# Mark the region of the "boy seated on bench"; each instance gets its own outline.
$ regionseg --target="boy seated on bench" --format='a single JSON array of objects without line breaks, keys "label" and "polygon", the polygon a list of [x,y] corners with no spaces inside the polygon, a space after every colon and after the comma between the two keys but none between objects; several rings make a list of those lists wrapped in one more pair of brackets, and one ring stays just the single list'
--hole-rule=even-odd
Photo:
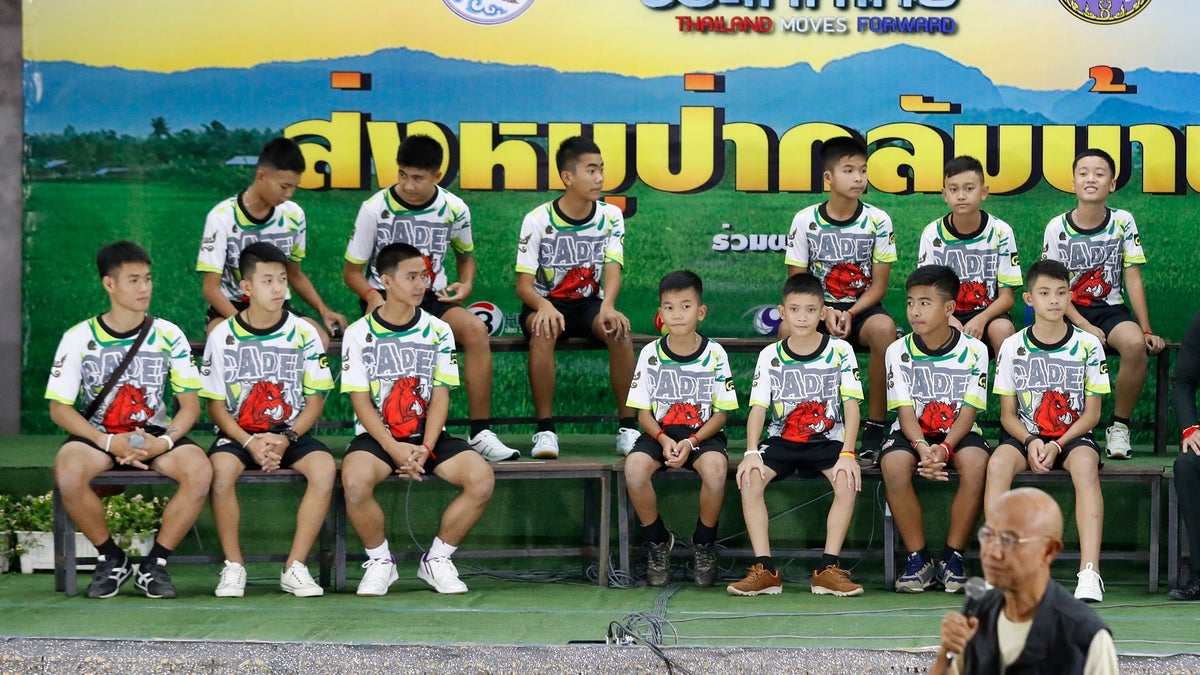
[{"label": "boy seated on bench", "polygon": [[288,284],[286,255],[272,244],[257,242],[244,247],[239,262],[242,290],[248,298],[248,306],[214,327],[207,340],[202,371],[204,387],[200,395],[210,400],[206,409],[220,432],[209,453],[213,469],[212,508],[216,528],[226,559],[215,594],[219,597],[243,597],[247,576],[239,538],[240,511],[235,483],[245,469],[293,469],[305,476],[308,485],[297,511],[295,535],[280,581],[280,589],[299,597],[322,596],[323,588],[312,579],[305,562],[326,517],[336,477],[336,465],[327,447],[310,433],[323,411],[325,394],[334,387],[321,340],[312,325],[285,309]]},{"label": "boy seated on bench", "polygon": [[[140,246],[126,240],[101,247],[95,258],[101,282],[110,299],[110,310],[69,328],[58,346],[45,394],[51,419],[69,435],[55,458],[55,479],[66,509],[78,528],[98,549],[98,561],[86,595],[91,598],[112,598],[133,572],[132,562],[111,536],[105,523],[105,507],[89,482],[107,470],[154,470],[176,480],[180,486],[168,502],[153,547],[147,556],[137,562],[136,588],[150,598],[174,598],[177,593],[166,567],[167,560],[203,509],[212,474],[202,449],[185,435],[199,417],[200,377],[192,359],[187,338],[174,323],[147,315],[152,292],[150,257]],[[173,417],[169,416],[167,400],[172,394],[179,409]],[[75,405],[84,404],[83,413]]]},{"label": "boy seated on bench", "polygon": [[450,557],[483,514],[493,492],[494,477],[490,464],[464,440],[450,436],[443,427],[449,410],[449,388],[460,383],[451,326],[420,308],[428,282],[425,262],[419,250],[407,243],[393,243],[381,249],[376,259],[377,272],[386,292],[384,304],[351,325],[343,338],[342,391],[350,395],[356,416],[358,436],[348,444],[341,468],[348,516],[366,549],[365,572],[356,592],[361,596],[383,596],[399,576],[386,538],[384,513],[374,495],[375,486],[394,473],[413,480],[428,472],[463,490],[443,512],[438,533],[417,569],[417,576],[441,594],[462,594],[468,591]]},{"label": "boy seated on bench", "polygon": [[[861,488],[861,472],[854,450],[863,396],[856,356],[848,342],[817,331],[828,313],[821,281],[811,274],[795,274],[785,281],[779,313],[790,328],[788,337],[761,350],[755,370],[747,422],[747,448],[735,476],[742,495],[743,514],[756,560],[743,580],[726,587],[729,594],[745,596],[782,593],[782,581],[771,556],[768,528],[770,520],[763,493],[768,483],[795,473],[811,479],[823,475],[833,487],[834,499],[827,516],[824,551],[819,568],[812,573],[811,593],[844,596],[861,595],[864,591],[840,565],[840,553],[852,516],[857,493]],[[770,436],[759,444],[768,408],[772,413]]]},{"label": "boy seated on bench", "polygon": [[1105,355],[1098,337],[1064,321],[1071,299],[1068,270],[1061,262],[1046,259],[1033,263],[1026,275],[1024,301],[1034,309],[1035,323],[1005,340],[997,357],[994,391],[1001,400],[1002,439],[989,461],[985,493],[985,513],[990,513],[992,504],[1009,490],[1014,475],[1027,468],[1038,474],[1061,469],[1069,472],[1075,489],[1075,515],[1080,544],[1080,562],[1075,597],[1088,602],[1102,602],[1104,585],[1098,572],[1103,524],[1103,498],[1097,474],[1102,463],[1093,431],[1100,418],[1101,396],[1110,392]]},{"label": "boy seated on bench", "polygon": [[695,582],[700,586],[712,586],[718,574],[715,545],[718,520],[723,503],[728,465],[724,427],[728,411],[737,409],[737,399],[727,355],[719,344],[697,333],[697,325],[708,313],[703,301],[703,281],[693,272],[682,270],[669,273],[659,283],[659,315],[669,333],[641,349],[627,405],[638,410],[642,432],[625,462],[624,469],[629,496],[649,544],[647,579],[650,586],[664,586],[670,579],[670,557],[675,541],[659,514],[657,497],[650,478],[658,471],[669,467],[690,469],[701,477],[699,515],[692,538]]},{"label": "boy seated on bench", "polygon": [[[904,571],[895,582],[896,592],[919,593],[939,585],[948,593],[959,593],[965,585],[964,551],[981,512],[989,448],[975,423],[977,412],[986,408],[988,363],[987,348],[982,341],[951,325],[960,283],[957,274],[947,265],[926,265],[915,270],[907,280],[907,317],[913,332],[889,345],[886,355],[888,409],[897,410],[897,421],[882,450],[880,460],[887,500],[908,555]],[[958,472],[958,486],[950,511],[950,523],[945,546],[936,565],[927,546],[920,503],[913,485],[914,472],[927,480],[949,481],[946,469],[951,466]]]}]

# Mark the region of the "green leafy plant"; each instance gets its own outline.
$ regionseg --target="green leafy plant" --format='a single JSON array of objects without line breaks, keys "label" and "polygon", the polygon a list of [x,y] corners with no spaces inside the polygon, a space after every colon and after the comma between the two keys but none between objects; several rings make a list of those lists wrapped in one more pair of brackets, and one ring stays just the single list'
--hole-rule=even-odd
[{"label": "green leafy plant", "polygon": [[[119,545],[127,545],[134,536],[157,529],[167,500],[159,497],[147,498],[139,494],[128,496],[120,494],[104,498],[106,522],[110,532]],[[53,496],[51,492],[39,495],[29,495],[18,500],[6,495],[0,495],[0,532],[16,532],[20,531],[53,532]],[[15,552],[21,553],[19,545]]]}]

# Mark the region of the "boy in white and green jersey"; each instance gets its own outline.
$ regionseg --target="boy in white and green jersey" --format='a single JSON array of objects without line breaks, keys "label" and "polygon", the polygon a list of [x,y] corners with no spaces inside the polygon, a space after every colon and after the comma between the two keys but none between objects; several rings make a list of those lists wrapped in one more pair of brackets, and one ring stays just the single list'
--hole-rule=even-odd
[{"label": "boy in white and green jersey", "polygon": [[982,165],[975,157],[959,156],[946,163],[942,196],[952,211],[925,228],[920,239],[918,265],[945,265],[954,271],[960,282],[955,309],[949,324],[972,337],[983,340],[995,351],[1016,330],[1009,313],[1015,302],[1014,289],[1022,284],[1016,240],[1010,226],[1002,220],[980,208],[988,193]]},{"label": "boy in white and green jersey", "polygon": [[463,440],[451,436],[443,429],[449,407],[449,389],[460,384],[453,335],[448,325],[420,307],[428,283],[422,252],[410,244],[394,243],[383,247],[375,262],[387,294],[384,304],[350,326],[343,341],[342,391],[349,394],[355,410],[358,436],[349,443],[341,469],[349,519],[367,550],[366,570],[356,593],[365,596],[383,596],[398,576],[386,536],[384,514],[374,495],[375,486],[393,473],[415,479],[429,472],[464,490],[444,511],[437,534],[418,568],[418,576],[440,593],[455,594],[468,592],[450,557],[481,516],[491,496],[494,479],[490,465]]},{"label": "boy in white and green jersey", "polygon": [[[398,182],[367,199],[361,206],[345,254],[343,281],[359,297],[363,314],[369,314],[383,305],[386,293],[377,264],[378,252],[391,243],[407,243],[420,250],[426,264],[427,288],[420,304],[422,310],[449,324],[458,346],[465,351],[463,369],[468,401],[471,446],[489,461],[516,460],[520,452],[504,444],[490,428],[491,401],[493,392],[493,363],[487,325],[464,305],[472,291],[477,269],[473,251],[471,212],[463,200],[437,185],[442,177],[443,148],[435,139],[424,135],[407,136],[397,150]],[[457,280],[450,284],[446,268],[446,257],[453,249]]]},{"label": "boy in white and green jersey", "polygon": [[1097,337],[1063,320],[1070,303],[1069,270],[1056,260],[1042,260],[1032,264],[1025,278],[1025,302],[1034,308],[1035,323],[1006,340],[997,357],[994,391],[1000,396],[1002,425],[1005,435],[989,461],[985,499],[985,510],[1009,489],[1013,476],[1027,468],[1037,473],[1066,469],[1075,487],[1075,515],[1080,544],[1080,563],[1075,597],[1096,603],[1103,599],[1103,586],[1098,570],[1103,526],[1103,500],[1097,474],[1102,463],[1092,431],[1100,418],[1101,397],[1110,391],[1104,350]]},{"label": "boy in white and green jersey", "polygon": [[[895,341],[887,350],[888,409],[897,411],[897,420],[881,452],[880,462],[889,506],[908,554],[905,568],[895,581],[895,591],[916,594],[940,584],[947,593],[961,592],[967,581],[964,552],[981,511],[990,448],[975,423],[977,412],[986,409],[988,364],[987,347],[979,340],[951,325],[959,290],[959,278],[949,266],[925,264],[907,278],[907,318],[914,332]],[[920,506],[913,483],[914,472],[928,480],[948,480],[948,467],[956,469],[960,480],[951,509],[946,545],[935,564],[927,545]]]},{"label": "boy in white and green jersey", "polygon": [[[139,246],[126,240],[101,247],[95,258],[99,275],[111,301],[109,311],[70,327],[58,346],[45,393],[51,419],[69,435],[55,458],[55,479],[67,510],[78,528],[99,551],[98,563],[86,593],[90,598],[110,598],[134,572],[132,562],[113,540],[106,524],[104,506],[89,482],[100,473],[111,469],[155,470],[177,481],[180,489],[171,497],[149,555],[137,562],[136,588],[150,598],[175,598],[176,591],[166,568],[166,561],[193,524],[205,503],[212,475],[202,450],[186,435],[200,415],[200,377],[193,362],[187,338],[174,323],[147,315],[152,292],[149,255]],[[127,357],[129,361],[116,381],[107,386]],[[173,396],[178,409],[172,418],[168,405]]]},{"label": "boy in white and green jersey", "polygon": [[250,300],[247,308],[220,323],[209,333],[204,354],[202,397],[208,399],[207,411],[220,433],[209,452],[213,470],[212,505],[214,520],[226,560],[215,594],[220,597],[242,597],[247,577],[239,537],[240,512],[235,483],[245,469],[274,470],[291,467],[305,476],[308,485],[298,510],[295,537],[279,582],[282,590],[300,597],[321,596],[324,590],[310,576],[305,561],[325,520],[333,490],[337,466],[325,445],[310,434],[323,410],[325,394],[334,387],[324,348],[311,325],[283,309],[288,285],[286,256],[273,245],[258,241],[243,248],[240,259],[241,287]]},{"label": "boy in white and green jersey", "polygon": [[[830,186],[829,200],[802,210],[795,215],[788,233],[785,260],[788,276],[809,272],[822,282],[827,310],[821,331],[848,341],[857,349],[869,351],[868,378],[868,408],[860,455],[866,465],[876,460],[886,433],[886,386],[884,378],[884,356],[887,348],[896,337],[896,324],[881,304],[887,290],[891,268],[897,259],[892,221],[887,213],[860,200],[867,187],[867,148],[862,141],[848,137],[836,137],[823,142],[821,153],[825,180]],[[779,335],[788,336],[788,323],[782,322]]]},{"label": "boy in white and green jersey", "polygon": [[692,538],[695,582],[701,586],[712,586],[718,572],[715,546],[718,520],[723,503],[728,466],[724,428],[728,412],[739,407],[727,355],[719,344],[697,333],[697,326],[707,314],[701,277],[684,269],[666,274],[659,283],[659,315],[668,334],[641,349],[627,403],[637,411],[643,432],[635,442],[624,467],[629,496],[644,531],[649,548],[647,575],[649,585],[662,587],[670,580],[670,555],[675,542],[659,514],[652,476],[664,467],[685,468],[698,473],[702,480],[699,515]]},{"label": "boy in white and green jersey", "polygon": [[[774,567],[768,534],[769,518],[764,497],[765,488],[772,480],[786,478],[794,472],[803,477],[824,476],[832,486],[834,497],[826,523],[825,547],[819,567],[812,573],[811,592],[839,596],[861,595],[863,590],[840,565],[840,553],[853,513],[854,504],[861,487],[861,472],[854,451],[863,394],[855,354],[846,341],[818,332],[827,315],[821,283],[814,275],[796,274],[785,281],[779,312],[789,327],[789,337],[762,350],[757,360],[750,397],[746,449],[735,476],[742,495],[743,514],[756,559],[745,579],[727,587],[729,594],[743,596],[782,593],[781,575]],[[767,440],[760,440],[769,410],[772,419]]]},{"label": "boy in white and green jersey", "polygon": [[[218,203],[207,215],[195,271],[203,273],[203,295],[209,305],[206,331],[210,331],[223,320],[246,308],[248,299],[240,286],[239,260],[241,252],[247,245],[257,242],[269,243],[285,253],[291,288],[318,313],[324,326],[311,319],[306,318],[316,329],[324,345],[328,345],[330,333],[335,334],[346,325],[346,318],[328,307],[300,266],[307,252],[306,222],[303,210],[290,200],[306,167],[304,155],[294,140],[277,137],[265,145],[258,159],[254,181],[244,192]],[[289,303],[284,306],[289,311],[294,311]]]},{"label": "boy in white and green jersey", "polygon": [[[1071,273],[1071,303],[1066,312],[1066,320],[1101,340],[1110,351],[1114,350],[1122,357],[1115,385],[1116,392],[1112,419],[1105,432],[1107,457],[1114,459],[1128,459],[1132,452],[1128,425],[1148,372],[1148,355],[1160,352],[1166,343],[1151,329],[1141,267],[1146,261],[1137,227],[1130,212],[1107,207],[1107,198],[1116,188],[1116,165],[1111,156],[1103,150],[1091,148],[1079,153],[1073,164],[1073,184],[1078,203],[1076,208],[1051,220],[1044,233],[1044,258],[1061,261]],[[1123,291],[1128,296],[1129,308],[1122,301]]]},{"label": "boy in white and green jersey", "polygon": [[627,456],[638,436],[637,422],[626,402],[634,365],[629,319],[614,306],[621,287],[625,226],[620,208],[599,201],[604,180],[603,163],[599,147],[589,139],[577,136],[564,140],[556,154],[556,162],[566,189],[560,197],[529,212],[522,223],[516,259],[517,295],[523,304],[520,321],[529,342],[529,377],[537,424],[532,455],[540,459],[558,458],[559,449],[553,410],[556,371],[555,348],[558,340],[565,337],[594,338],[603,342],[608,350],[610,383],[618,409],[619,423],[616,450]]}]

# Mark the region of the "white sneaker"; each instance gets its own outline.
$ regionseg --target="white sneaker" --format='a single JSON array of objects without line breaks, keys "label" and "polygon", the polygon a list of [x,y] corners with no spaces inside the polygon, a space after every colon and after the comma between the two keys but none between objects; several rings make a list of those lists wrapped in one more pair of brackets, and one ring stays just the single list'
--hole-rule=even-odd
[{"label": "white sneaker", "polygon": [[1078,582],[1074,594],[1075,598],[1088,602],[1102,602],[1103,598],[1103,582],[1101,576],[1095,571],[1092,563],[1088,563],[1077,575]]},{"label": "white sneaker", "polygon": [[558,438],[556,433],[551,431],[536,432],[532,438],[534,444],[530,455],[535,459],[557,459],[559,454]]},{"label": "white sneaker", "polygon": [[1130,459],[1132,450],[1130,439],[1130,432],[1128,426],[1119,422],[1115,422],[1105,430],[1106,446],[1106,454],[1109,459]]},{"label": "white sneaker", "polygon": [[357,589],[357,596],[385,596],[391,584],[398,580],[398,574],[394,560],[390,558],[382,559],[370,558],[361,565],[365,571],[362,579]]},{"label": "white sneaker", "polygon": [[423,558],[418,570],[417,576],[428,584],[441,594],[463,594],[468,592],[468,587],[459,578],[457,568],[449,558],[439,558],[427,559]]},{"label": "white sneaker", "polygon": [[220,574],[220,581],[214,592],[216,597],[243,597],[247,576],[244,565],[226,560],[225,565]]},{"label": "white sneaker", "polygon": [[323,595],[324,590],[313,578],[304,564],[296,560],[292,565],[281,574],[280,581],[281,590],[293,594],[297,597],[317,597]]},{"label": "white sneaker", "polygon": [[621,428],[618,432],[616,442],[616,448],[618,452],[627,457],[632,450],[636,441],[640,436],[639,430],[628,428]]},{"label": "white sneaker", "polygon": [[519,450],[506,446],[493,431],[485,429],[475,436],[467,440],[470,446],[489,462],[498,462],[518,459],[520,455]]}]

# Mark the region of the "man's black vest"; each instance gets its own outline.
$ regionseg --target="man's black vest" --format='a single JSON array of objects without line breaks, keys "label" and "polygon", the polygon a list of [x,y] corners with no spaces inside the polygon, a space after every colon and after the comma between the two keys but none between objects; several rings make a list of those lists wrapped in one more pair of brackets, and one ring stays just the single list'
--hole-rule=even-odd
[{"label": "man's black vest", "polygon": [[[1065,675],[1082,673],[1093,638],[1098,631],[1110,629],[1086,604],[1075,598],[1059,584],[1051,580],[1035,614],[1025,646],[1018,658],[1006,671],[1007,675],[1032,674]],[[994,588],[981,599],[976,614],[979,620],[977,632],[968,644],[964,654],[964,673],[971,675],[1000,673],[1000,656],[996,624],[1004,602],[1003,592]]]}]

